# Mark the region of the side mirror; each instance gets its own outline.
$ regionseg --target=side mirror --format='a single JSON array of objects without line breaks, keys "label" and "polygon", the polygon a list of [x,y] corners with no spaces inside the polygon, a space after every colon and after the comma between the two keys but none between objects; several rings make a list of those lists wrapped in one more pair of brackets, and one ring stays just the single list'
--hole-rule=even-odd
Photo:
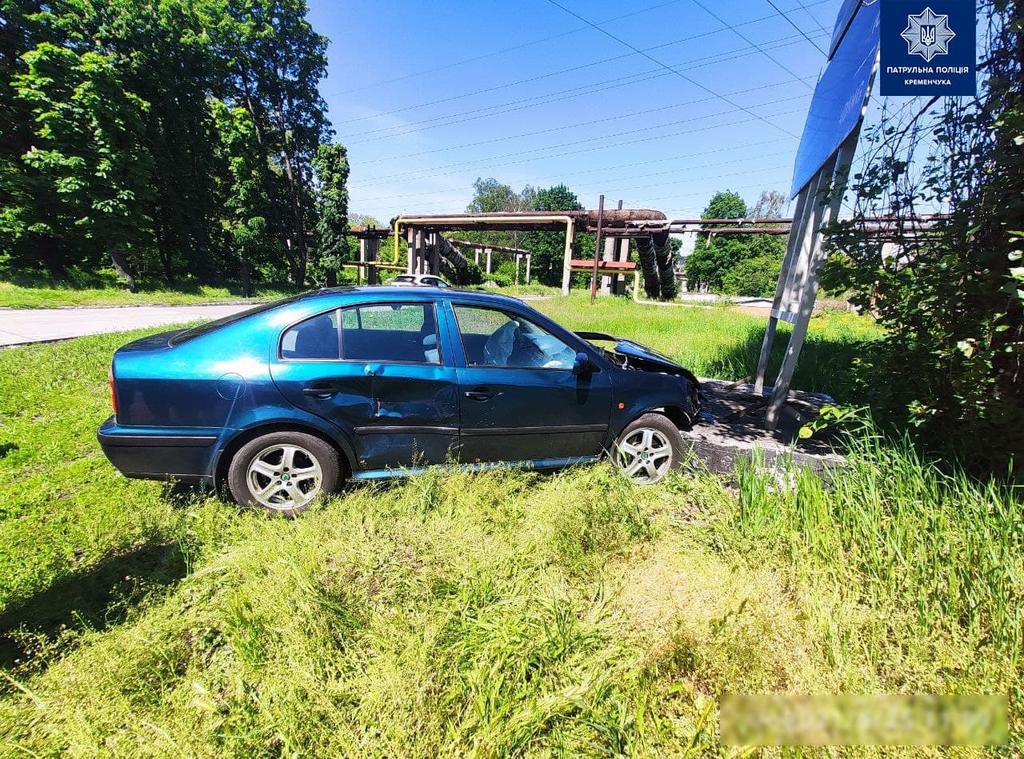
[{"label": "side mirror", "polygon": [[581,376],[589,376],[593,371],[593,366],[587,353],[581,351],[576,353],[572,371],[574,375]]}]

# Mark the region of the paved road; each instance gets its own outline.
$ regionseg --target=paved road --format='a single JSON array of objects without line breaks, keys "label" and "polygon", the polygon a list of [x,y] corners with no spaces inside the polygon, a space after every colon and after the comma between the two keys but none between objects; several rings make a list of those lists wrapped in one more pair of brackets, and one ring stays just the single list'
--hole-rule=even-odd
[{"label": "paved road", "polygon": [[142,306],[95,308],[26,309],[0,309],[0,346],[7,346],[64,339],[88,335],[202,320],[210,320],[223,317],[252,307],[251,303],[226,305],[166,306]]}]

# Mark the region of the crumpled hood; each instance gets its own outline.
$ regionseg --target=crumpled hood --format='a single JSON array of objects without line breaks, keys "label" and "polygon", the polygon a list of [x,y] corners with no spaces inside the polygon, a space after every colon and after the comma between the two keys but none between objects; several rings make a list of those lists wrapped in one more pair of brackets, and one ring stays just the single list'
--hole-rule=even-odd
[{"label": "crumpled hood", "polygon": [[576,332],[578,336],[588,341],[607,342],[614,343],[613,352],[627,358],[634,368],[685,376],[699,386],[699,382],[694,374],[676,362],[651,348],[631,340],[596,332]]}]

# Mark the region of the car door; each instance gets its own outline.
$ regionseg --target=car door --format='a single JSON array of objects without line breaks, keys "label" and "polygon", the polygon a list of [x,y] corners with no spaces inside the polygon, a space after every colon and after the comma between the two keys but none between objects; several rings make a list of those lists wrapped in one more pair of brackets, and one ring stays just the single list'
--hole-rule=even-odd
[{"label": "car door", "polygon": [[[454,367],[446,361],[438,329],[435,303],[427,302],[366,303],[343,308],[296,325],[283,333],[280,353],[272,369],[275,382],[293,404],[336,423],[350,434],[362,470],[374,470],[441,463],[449,459],[458,438],[458,385]],[[330,330],[323,325],[325,316],[330,316]]]},{"label": "car door", "polygon": [[465,462],[565,460],[598,456],[606,436],[610,414],[611,386],[608,374],[599,370],[578,376],[572,370],[578,348],[521,314],[488,306],[453,301],[454,326],[463,354],[457,371],[461,401],[460,457]]}]

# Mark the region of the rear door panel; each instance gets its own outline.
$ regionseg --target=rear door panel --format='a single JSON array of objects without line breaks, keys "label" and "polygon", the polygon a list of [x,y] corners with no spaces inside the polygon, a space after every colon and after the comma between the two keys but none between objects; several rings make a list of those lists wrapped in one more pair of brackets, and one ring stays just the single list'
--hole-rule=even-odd
[{"label": "rear door panel", "polygon": [[[417,356],[424,356],[423,337],[408,330],[363,329],[363,320],[346,319],[343,308],[342,320],[346,326],[342,341],[343,353],[346,336],[357,359],[325,360],[282,359],[278,354],[272,358],[271,372],[276,385],[292,404],[332,422],[344,431],[355,449],[360,470],[372,470],[442,463],[453,457],[458,438],[458,385],[454,366],[441,363],[411,362]],[[373,360],[371,356],[393,354],[404,360]],[[441,362],[446,353],[439,334]],[[433,308],[432,302],[408,304]],[[348,330],[349,326],[361,330],[358,335]],[[371,307],[380,304],[362,304]]]}]

